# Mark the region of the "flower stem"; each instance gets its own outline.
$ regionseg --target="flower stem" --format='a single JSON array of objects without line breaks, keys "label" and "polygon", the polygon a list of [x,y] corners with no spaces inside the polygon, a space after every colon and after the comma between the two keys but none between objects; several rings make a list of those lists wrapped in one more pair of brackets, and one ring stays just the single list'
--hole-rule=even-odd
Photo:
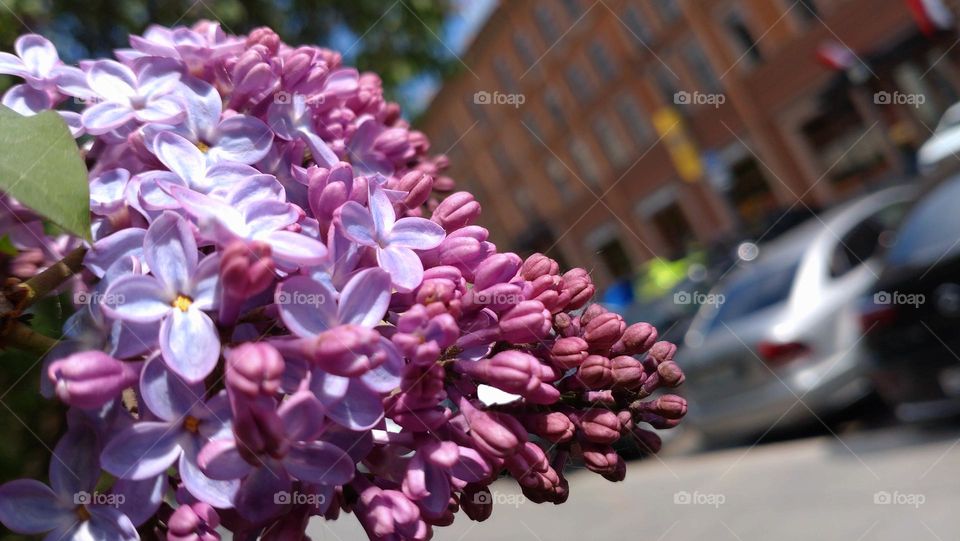
[{"label": "flower stem", "polygon": [[73,250],[63,258],[35,276],[26,281],[15,285],[7,293],[7,297],[19,313],[57,288],[80,271],[84,257],[87,251],[86,247],[82,246]]}]

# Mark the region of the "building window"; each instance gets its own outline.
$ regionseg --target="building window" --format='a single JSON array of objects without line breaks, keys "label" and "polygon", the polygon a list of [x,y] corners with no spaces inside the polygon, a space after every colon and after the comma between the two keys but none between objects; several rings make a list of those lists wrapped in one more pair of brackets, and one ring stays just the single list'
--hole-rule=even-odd
[{"label": "building window", "polygon": [[636,99],[632,94],[623,94],[616,99],[616,107],[617,113],[620,119],[627,131],[634,139],[637,143],[642,144],[648,142],[652,137],[652,129],[645,114]]},{"label": "building window", "polygon": [[619,168],[626,164],[630,157],[630,151],[623,141],[618,130],[616,130],[606,117],[598,117],[593,120],[592,125],[594,132],[609,160],[615,167]]},{"label": "building window", "polygon": [[793,10],[798,17],[805,22],[811,22],[819,19],[819,11],[816,2],[813,0],[798,0]]},{"label": "building window", "polygon": [[575,193],[570,181],[569,171],[556,157],[550,157],[547,162],[546,167],[547,175],[564,202],[570,202],[574,197]]},{"label": "building window", "polygon": [[675,96],[679,90],[678,85],[680,81],[677,74],[665,64],[666,60],[666,56],[664,56],[664,62],[657,63],[654,67],[652,73],[654,84],[656,88],[661,95],[664,104],[673,104],[675,101]]},{"label": "building window", "polygon": [[537,63],[537,58],[534,52],[534,48],[528,36],[525,34],[516,33],[513,37],[513,43],[517,54],[521,61],[524,65],[524,69],[529,69]]},{"label": "building window", "polygon": [[553,14],[550,7],[544,4],[539,4],[535,11],[535,18],[538,29],[547,45],[552,45],[559,37],[559,31]]},{"label": "building window", "polygon": [[655,0],[653,2],[657,9],[661,19],[665,26],[676,23],[682,17],[682,12],[678,2],[681,0]]},{"label": "building window", "polygon": [[523,115],[523,122],[532,134],[537,138],[543,140],[543,132],[534,114],[529,112]]},{"label": "building window", "polygon": [[562,3],[566,12],[571,19],[576,20],[581,14],[581,6],[579,0],[562,0]]},{"label": "building window", "polygon": [[616,63],[605,44],[598,39],[593,41],[589,48],[589,55],[591,61],[603,80],[609,82],[616,78],[618,70]]},{"label": "building window", "polygon": [[564,110],[558,94],[555,89],[548,89],[544,96],[545,104],[552,118],[559,124],[563,125],[566,121]]},{"label": "building window", "polygon": [[493,159],[500,174],[501,178],[507,181],[511,181],[515,176],[515,169],[512,162],[503,147],[499,145],[494,145],[492,152]]},{"label": "building window", "polygon": [[597,165],[597,162],[592,153],[588,145],[582,140],[578,138],[573,138],[569,145],[569,150],[583,179],[594,186],[598,186],[600,177],[600,171]]},{"label": "building window", "polygon": [[565,78],[567,83],[576,99],[581,102],[585,102],[590,100],[594,96],[595,90],[592,79],[589,78],[584,70],[578,64],[569,64],[565,71]]},{"label": "building window", "polygon": [[629,41],[639,48],[646,49],[651,46],[654,38],[652,31],[638,5],[632,4],[627,7],[622,17],[623,22],[629,35]]},{"label": "building window", "polygon": [[740,50],[735,54],[742,60],[748,60],[752,65],[762,61],[762,55],[757,43],[752,34],[746,22],[739,13],[734,12],[727,15],[724,23],[728,33],[733,41]]},{"label": "building window", "polygon": [[687,64],[696,78],[696,83],[704,90],[710,92],[716,92],[720,90],[720,85],[719,80],[703,50],[696,41],[691,41],[684,49],[683,53]]},{"label": "building window", "polygon": [[507,92],[512,93],[517,91],[517,82],[505,58],[501,57],[495,60],[494,65],[494,70],[501,87]]}]

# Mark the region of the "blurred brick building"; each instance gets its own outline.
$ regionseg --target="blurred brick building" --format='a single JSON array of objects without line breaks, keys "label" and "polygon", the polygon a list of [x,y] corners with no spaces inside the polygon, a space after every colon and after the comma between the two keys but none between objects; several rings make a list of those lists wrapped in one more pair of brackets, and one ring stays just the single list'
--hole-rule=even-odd
[{"label": "blurred brick building", "polygon": [[[930,135],[944,109],[960,99],[960,79],[953,31],[924,35],[904,0],[513,0],[501,2],[461,60],[461,71],[446,81],[419,123],[437,151],[450,154],[453,176],[484,203],[483,221],[499,245],[522,252],[546,251],[570,264],[593,268],[602,283],[634,273],[639,263],[653,257],[674,258],[692,246],[707,247],[750,233],[756,236],[769,230],[778,217],[825,207],[909,169],[910,151]],[[824,58],[848,63],[845,69],[830,69]]]}]

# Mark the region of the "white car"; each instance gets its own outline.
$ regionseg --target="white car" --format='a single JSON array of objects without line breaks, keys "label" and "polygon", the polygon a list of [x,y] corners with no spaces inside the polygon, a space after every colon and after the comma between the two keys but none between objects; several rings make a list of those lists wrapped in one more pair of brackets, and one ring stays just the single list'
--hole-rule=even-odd
[{"label": "white car", "polygon": [[957,160],[960,166],[960,102],[948,108],[940,120],[932,136],[918,149],[918,163],[921,173],[928,175],[935,173],[940,166],[948,159]]},{"label": "white car", "polygon": [[770,242],[759,244],[759,254],[751,262],[742,262],[719,283],[697,313],[677,355],[687,376],[684,393],[689,401],[688,423],[703,435],[707,442],[725,442],[758,436],[768,431],[816,421],[817,417],[845,409],[871,394],[868,353],[862,342],[858,300],[870,290],[880,272],[878,250],[897,225],[917,191],[914,186],[897,186],[857,199],[807,221]]}]

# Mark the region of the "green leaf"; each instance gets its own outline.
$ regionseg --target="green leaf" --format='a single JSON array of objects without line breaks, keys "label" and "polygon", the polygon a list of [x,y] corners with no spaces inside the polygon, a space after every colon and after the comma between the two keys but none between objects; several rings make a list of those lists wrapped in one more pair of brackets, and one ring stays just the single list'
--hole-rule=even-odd
[{"label": "green leaf", "polygon": [[15,257],[18,253],[17,249],[12,242],[9,235],[3,235],[0,239],[0,254],[6,255],[11,257]]},{"label": "green leaf", "polygon": [[72,135],[59,114],[54,111],[46,111],[31,117],[23,116],[0,104],[0,189],[67,231],[88,240],[90,238],[89,189],[86,166]]}]

